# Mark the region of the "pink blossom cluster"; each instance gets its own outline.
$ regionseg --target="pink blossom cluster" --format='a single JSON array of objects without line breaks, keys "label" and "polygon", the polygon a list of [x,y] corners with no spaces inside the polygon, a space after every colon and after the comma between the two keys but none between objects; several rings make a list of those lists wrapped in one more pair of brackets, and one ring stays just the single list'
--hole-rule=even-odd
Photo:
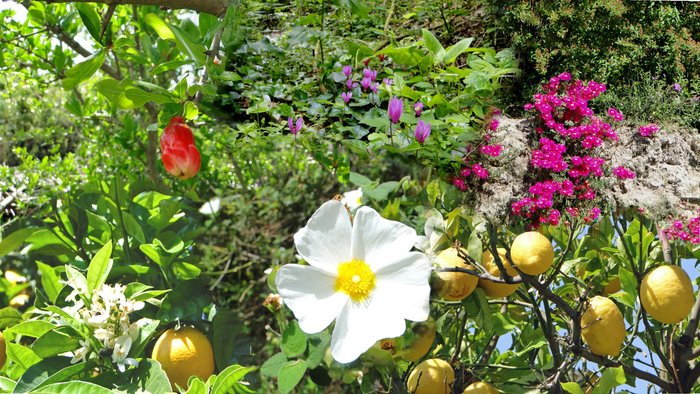
[{"label": "pink blossom cluster", "polygon": [[466,191],[470,189],[470,186],[476,186],[489,177],[489,172],[484,166],[486,161],[500,156],[503,150],[502,145],[490,143],[493,134],[499,127],[499,120],[495,117],[501,114],[500,109],[494,108],[491,112],[492,118],[486,121],[486,131],[483,137],[483,143],[476,147],[472,146],[467,146],[466,153],[464,157],[464,165],[452,179],[452,184],[461,191]]},{"label": "pink blossom cluster", "polygon": [[[608,141],[615,141],[619,139],[611,125],[602,118],[596,115],[589,105],[589,101],[594,99],[607,90],[605,85],[594,81],[586,82],[578,80],[572,82],[570,73],[563,73],[552,78],[543,85],[543,92],[535,94],[532,102],[523,106],[526,110],[535,112],[538,124],[535,131],[539,137],[537,148],[532,151],[531,159],[533,182],[524,198],[514,202],[511,207],[513,214],[528,220],[533,228],[545,224],[558,225],[561,217],[565,212],[570,218],[580,218],[587,222],[598,219],[601,211],[595,204],[599,188],[597,180],[605,174],[605,160],[595,154],[594,148],[598,148]],[[624,115],[615,108],[610,108],[607,112],[608,117],[615,121],[623,121]],[[634,176],[633,172],[624,168],[613,173],[620,178],[627,179]]]},{"label": "pink blossom cluster", "polygon": [[691,218],[684,223],[682,220],[673,220],[672,226],[663,230],[669,239],[674,240],[680,240],[696,244],[700,244],[700,211],[698,211],[698,216]]},{"label": "pink blossom cluster", "polygon": [[634,172],[628,169],[623,166],[617,166],[619,167],[615,167],[612,171],[613,175],[620,179],[632,179],[636,176]]},{"label": "pink blossom cluster", "polygon": [[649,125],[641,126],[639,128],[639,134],[643,137],[650,137],[654,135],[655,133],[659,131],[659,127],[655,124],[647,124]]}]

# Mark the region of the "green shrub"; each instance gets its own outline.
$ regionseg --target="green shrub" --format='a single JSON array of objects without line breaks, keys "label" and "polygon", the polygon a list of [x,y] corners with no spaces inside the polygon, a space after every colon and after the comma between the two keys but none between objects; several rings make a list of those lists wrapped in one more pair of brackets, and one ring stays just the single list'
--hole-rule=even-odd
[{"label": "green shrub", "polygon": [[695,3],[624,2],[620,0],[590,0],[582,2],[570,0],[557,1],[485,0],[496,17],[497,27],[495,41],[504,46],[512,46],[521,58],[522,77],[514,89],[516,102],[521,102],[531,94],[541,79],[566,71],[571,72],[574,77],[586,80],[591,79],[613,86],[628,85],[638,80],[640,75],[647,74],[659,78],[669,84],[684,80],[695,80],[700,76],[700,6]]}]

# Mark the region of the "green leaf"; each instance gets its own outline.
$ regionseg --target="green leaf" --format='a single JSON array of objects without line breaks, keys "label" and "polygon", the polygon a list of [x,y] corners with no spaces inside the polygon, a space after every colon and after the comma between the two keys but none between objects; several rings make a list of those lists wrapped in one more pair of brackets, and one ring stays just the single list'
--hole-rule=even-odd
[{"label": "green leaf", "polygon": [[606,394],[612,392],[612,389],[626,382],[626,377],[624,372],[623,367],[611,368],[606,368],[593,391],[593,394]]},{"label": "green leaf", "polygon": [[76,375],[84,371],[85,367],[85,363],[71,364],[71,358],[61,356],[59,357],[53,357],[45,359],[27,369],[17,382],[14,392],[19,393],[27,393],[52,383],[70,380]]},{"label": "green leaf", "polygon": [[281,366],[278,378],[278,387],[281,394],[285,394],[292,391],[302,379],[307,369],[306,361],[302,360],[298,360],[294,361],[289,361]]},{"label": "green leaf", "polygon": [[83,291],[80,295],[89,299],[88,287],[87,280],[83,274],[71,265],[65,265],[65,271],[66,275],[69,281],[73,283],[77,288],[73,288],[76,290]]},{"label": "green leaf", "polygon": [[187,101],[184,108],[185,116],[186,120],[193,120],[197,118],[199,113],[199,111],[196,105],[192,102],[191,101]]},{"label": "green leaf", "polygon": [[151,359],[143,359],[139,362],[139,366],[134,369],[129,383],[118,387],[123,392],[134,393],[138,392],[149,393],[167,393],[172,391],[171,385],[165,372],[159,362]]},{"label": "green leaf", "polygon": [[16,309],[9,307],[5,307],[7,308],[0,309],[0,330],[16,325],[22,321],[22,316]]},{"label": "green leaf", "polygon": [[264,362],[261,367],[261,374],[266,377],[277,377],[281,368],[288,360],[284,353],[281,352],[274,355]]},{"label": "green leaf", "polygon": [[15,381],[11,379],[6,377],[0,376],[0,392],[7,393],[13,392],[16,383]]},{"label": "green leaf", "polygon": [[57,298],[64,286],[60,281],[60,277],[55,268],[41,262],[37,261],[36,263],[39,270],[41,274],[41,281],[42,287],[48,298],[51,303],[55,303]]},{"label": "green leaf", "polygon": [[142,318],[137,321],[140,328],[138,335],[132,346],[130,353],[133,357],[140,357],[145,356],[144,352],[149,342],[153,336],[155,334],[160,322],[158,320],[154,320],[146,318]]},{"label": "green leaf", "polygon": [[324,356],[329,345],[331,340],[331,336],[328,332],[324,330],[317,334],[310,335],[308,341],[308,355],[306,359],[308,368],[314,368],[320,364]]},{"label": "green leaf", "polygon": [[25,240],[38,229],[35,227],[30,227],[17,230],[3,238],[0,242],[0,257],[4,256],[8,254],[24,243]]},{"label": "green leaf", "polygon": [[471,38],[466,38],[461,40],[455,44],[449,47],[446,52],[444,58],[445,63],[449,64],[455,61],[457,57],[465,52],[470,46],[474,39],[475,38]]},{"label": "green leaf", "polygon": [[145,20],[148,25],[156,32],[161,39],[166,40],[175,40],[175,37],[169,26],[158,16],[152,13],[150,13],[145,16]]},{"label": "green leaf", "polygon": [[569,393],[574,394],[584,394],[584,392],[581,388],[579,384],[575,382],[568,382],[564,383],[561,383],[563,390]]},{"label": "green leaf", "polygon": [[42,387],[41,393],[64,394],[113,394],[112,390],[103,387],[92,383],[81,381],[74,381],[72,382],[65,382],[52,384]]},{"label": "green leaf", "polygon": [[176,319],[198,321],[201,317],[202,311],[211,301],[210,293],[207,287],[199,280],[188,280],[180,283],[166,296],[157,315],[158,319],[167,322],[173,321]]},{"label": "green leaf", "polygon": [[218,310],[212,321],[212,337],[216,366],[220,370],[234,364],[242,362],[242,358],[250,355],[250,340],[244,335],[244,326],[237,313],[229,310]]},{"label": "green leaf", "polygon": [[83,23],[92,37],[94,38],[96,42],[101,43],[101,39],[100,35],[101,31],[101,19],[94,6],[90,4],[86,3],[75,3],[75,6],[79,13],[81,19]]},{"label": "green leaf", "polygon": [[172,25],[168,25],[173,33],[177,47],[181,52],[185,54],[199,65],[203,65],[205,63],[206,55],[206,48],[201,44],[196,42],[184,31],[177,27]]},{"label": "green leaf", "polygon": [[106,54],[105,50],[100,50],[95,53],[84,61],[74,66],[65,72],[66,79],[63,82],[64,89],[68,90],[72,89],[84,81],[90,78],[103,64],[105,60]]},{"label": "green leaf", "polygon": [[305,352],[307,345],[307,336],[301,329],[297,321],[295,320],[290,322],[290,323],[282,334],[281,348],[287,357],[291,358],[299,355]]},{"label": "green leaf", "polygon": [[438,54],[445,51],[443,47],[434,34],[427,29],[423,28],[422,30],[421,28],[423,40],[426,47],[434,56],[438,56]]},{"label": "green leaf", "polygon": [[248,368],[237,365],[231,365],[225,369],[219,374],[214,383],[212,389],[212,393],[255,393],[240,382],[245,376],[256,368]]},{"label": "green leaf", "polygon": [[76,331],[73,328],[64,326],[47,332],[37,339],[32,345],[32,349],[39,357],[46,358],[74,350],[80,347],[79,341],[80,337]]},{"label": "green leaf", "polygon": [[365,176],[358,173],[354,172],[351,171],[349,177],[350,182],[359,187],[365,187],[369,186],[372,182],[370,179]]},{"label": "green leaf", "polygon": [[11,334],[16,335],[20,335],[32,337],[37,338],[41,336],[47,332],[55,328],[56,326],[48,322],[40,320],[31,320],[29,321],[25,321],[16,325],[9,329],[5,330],[5,335]]},{"label": "green leaf", "polygon": [[88,268],[87,279],[88,291],[91,292],[98,290],[105,282],[113,265],[111,258],[112,250],[112,242],[110,240],[98,251],[92,259]]},{"label": "green leaf", "polygon": [[6,347],[7,357],[19,366],[23,371],[27,369],[33,365],[41,361],[41,358],[37,355],[30,349],[24,346],[11,342],[6,342]]}]

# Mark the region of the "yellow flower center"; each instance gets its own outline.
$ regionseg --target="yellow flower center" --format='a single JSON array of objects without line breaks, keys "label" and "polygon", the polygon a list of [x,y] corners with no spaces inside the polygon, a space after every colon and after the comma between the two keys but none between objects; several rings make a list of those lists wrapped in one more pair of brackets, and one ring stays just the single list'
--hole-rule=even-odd
[{"label": "yellow flower center", "polygon": [[375,276],[371,269],[363,260],[354,260],[339,264],[338,269],[338,275],[335,282],[335,290],[345,292],[351,299],[356,302],[366,299],[375,287]]}]

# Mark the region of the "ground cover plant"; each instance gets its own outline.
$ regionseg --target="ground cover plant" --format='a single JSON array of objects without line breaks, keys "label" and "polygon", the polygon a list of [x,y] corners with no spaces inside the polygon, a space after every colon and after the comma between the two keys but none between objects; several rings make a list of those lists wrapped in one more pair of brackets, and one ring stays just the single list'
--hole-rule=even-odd
[{"label": "ground cover plant", "polygon": [[698,132],[697,5],[663,3],[472,1],[416,4],[397,1],[132,1],[25,1],[0,4],[0,391],[23,393],[256,393],[521,393],[694,392],[700,390],[698,266],[700,255],[700,136]]}]

